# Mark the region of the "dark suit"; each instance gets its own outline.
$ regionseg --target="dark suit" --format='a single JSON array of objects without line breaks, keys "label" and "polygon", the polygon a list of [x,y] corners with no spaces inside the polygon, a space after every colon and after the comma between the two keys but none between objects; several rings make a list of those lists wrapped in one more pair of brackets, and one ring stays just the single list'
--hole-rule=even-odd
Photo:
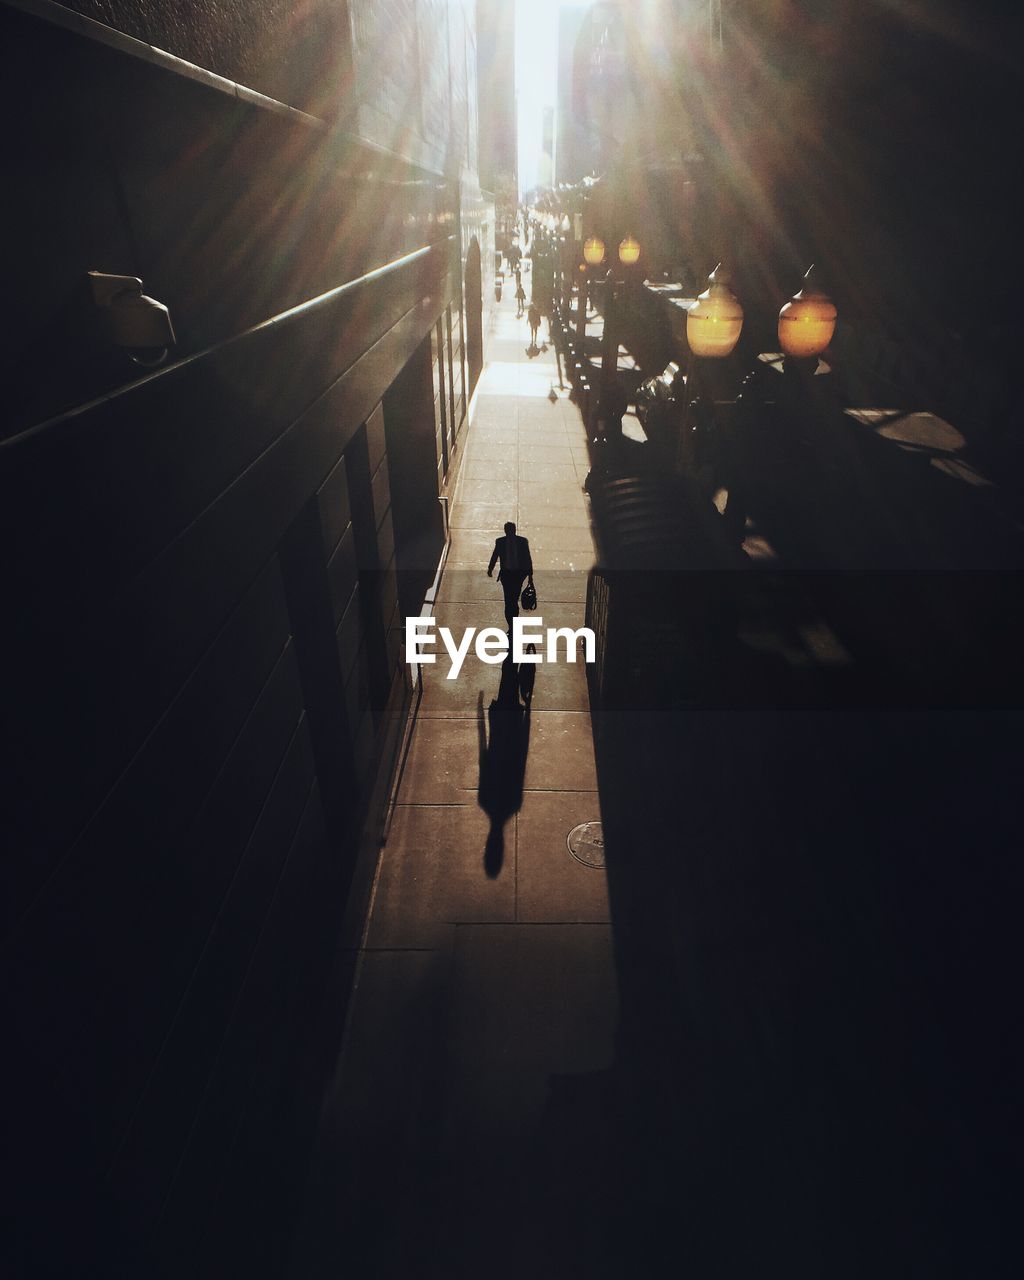
[{"label": "dark suit", "polygon": [[496,539],[495,546],[488,567],[489,575],[493,570],[495,562],[500,564],[498,579],[504,591],[504,609],[506,620],[511,630],[512,620],[519,612],[519,599],[525,579],[533,577],[533,568],[528,540],[518,535],[513,537],[514,549],[509,546],[510,538],[506,535]]}]

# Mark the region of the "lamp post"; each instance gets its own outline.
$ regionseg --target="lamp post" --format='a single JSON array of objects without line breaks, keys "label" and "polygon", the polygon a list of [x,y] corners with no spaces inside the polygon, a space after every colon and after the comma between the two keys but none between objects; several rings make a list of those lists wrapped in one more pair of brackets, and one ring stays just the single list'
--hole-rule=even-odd
[{"label": "lamp post", "polygon": [[605,384],[616,375],[618,360],[618,343],[616,329],[617,285],[626,283],[635,278],[635,271],[641,255],[641,244],[632,234],[628,234],[618,246],[618,258],[622,271],[619,279],[615,278],[614,269],[609,270],[606,280],[605,310],[602,349],[602,375]]},{"label": "lamp post", "polygon": [[834,335],[838,312],[833,302],[818,285],[816,268],[812,265],[805,274],[803,286],[781,309],[778,320],[778,337],[784,355],[781,391],[788,420],[804,435],[811,435],[831,412],[831,380],[814,377],[819,370],[819,357],[826,351]]},{"label": "lamp post", "polygon": [[569,265],[573,258],[573,248],[572,223],[566,213],[561,220],[559,235],[557,242],[557,266],[558,278],[556,288],[556,295],[559,309],[564,306],[567,292],[571,278],[569,271]]},{"label": "lamp post", "polygon": [[690,470],[696,462],[696,448],[694,419],[703,379],[702,362],[723,360],[733,353],[742,330],[744,315],[742,306],[731,289],[731,276],[720,262],[708,277],[708,287],[690,306],[687,311],[686,332],[689,356],[685,407],[677,461],[682,470]]},{"label": "lamp post", "polygon": [[641,243],[630,233],[620,243],[618,248],[619,272],[613,267],[607,272],[602,345],[602,364],[599,409],[599,415],[604,424],[602,435],[608,441],[621,439],[621,421],[630,401],[618,380],[618,327],[621,298],[620,288],[624,289],[637,282],[637,265],[641,257]]},{"label": "lamp post", "polygon": [[596,236],[591,236],[584,242],[583,249],[584,264],[580,267],[579,280],[577,322],[577,338],[581,351],[585,349],[587,299],[590,271],[603,263],[606,251],[604,241]]}]

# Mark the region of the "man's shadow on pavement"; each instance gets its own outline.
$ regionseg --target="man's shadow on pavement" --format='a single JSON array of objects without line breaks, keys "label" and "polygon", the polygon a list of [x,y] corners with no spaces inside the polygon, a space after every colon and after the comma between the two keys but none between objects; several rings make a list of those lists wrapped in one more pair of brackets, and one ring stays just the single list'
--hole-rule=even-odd
[{"label": "man's shadow on pavement", "polygon": [[[529,749],[530,713],[536,669],[534,664],[523,663],[518,669],[510,653],[503,663],[497,697],[490,704],[485,721],[482,692],[478,695],[477,710],[479,765],[478,803],[491,821],[484,852],[484,869],[489,878],[496,878],[502,869],[504,854],[504,826],[521,807],[526,761]],[[527,651],[534,651],[532,644]]]}]

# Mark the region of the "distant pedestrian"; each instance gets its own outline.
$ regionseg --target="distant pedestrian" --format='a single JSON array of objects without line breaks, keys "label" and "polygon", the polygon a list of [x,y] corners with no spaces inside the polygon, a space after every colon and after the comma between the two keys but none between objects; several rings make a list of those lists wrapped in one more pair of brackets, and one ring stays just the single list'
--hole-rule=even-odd
[{"label": "distant pedestrian", "polygon": [[517,305],[517,318],[521,318],[524,314],[526,303],[526,294],[520,278],[517,272],[517,285],[515,294]]},{"label": "distant pedestrian", "polygon": [[497,538],[486,573],[491,578],[496,562],[500,565],[498,579],[504,592],[504,612],[510,632],[513,618],[519,614],[520,595],[525,579],[533,585],[533,567],[528,539],[517,535],[514,522],[508,522],[504,526],[505,536]]},{"label": "distant pedestrian", "polygon": [[528,323],[531,334],[531,348],[536,350],[538,346],[538,334],[541,322],[541,314],[536,304],[531,303],[527,313]]}]

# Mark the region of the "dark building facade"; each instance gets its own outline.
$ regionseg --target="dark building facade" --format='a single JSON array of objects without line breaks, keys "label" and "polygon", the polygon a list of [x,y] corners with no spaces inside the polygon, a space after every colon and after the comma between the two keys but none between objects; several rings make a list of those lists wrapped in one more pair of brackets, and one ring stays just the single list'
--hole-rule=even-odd
[{"label": "dark building facade", "polygon": [[574,66],[577,42],[587,9],[581,6],[562,9],[558,17],[558,43],[555,169],[555,182],[573,184],[592,173],[594,162],[591,146],[575,109],[574,96]]},{"label": "dark building facade", "polygon": [[[5,407],[0,459],[9,618],[5,737],[15,750],[5,778],[5,1066],[18,1112],[5,1144],[5,1193],[17,1227],[6,1246],[13,1275],[270,1275],[287,1242],[288,1207],[316,1118],[324,1053],[317,1014],[330,984],[346,989],[337,943],[353,937],[414,692],[401,646],[404,615],[419,612],[445,549],[444,499],[453,480],[486,332],[481,263],[493,257],[493,211],[479,187],[475,13],[469,0],[227,4],[20,0],[0,6],[8,137],[9,312],[18,318],[4,341]],[[115,345],[88,285],[89,270],[142,279],[144,293],[169,307],[176,340],[167,357]]]}]

